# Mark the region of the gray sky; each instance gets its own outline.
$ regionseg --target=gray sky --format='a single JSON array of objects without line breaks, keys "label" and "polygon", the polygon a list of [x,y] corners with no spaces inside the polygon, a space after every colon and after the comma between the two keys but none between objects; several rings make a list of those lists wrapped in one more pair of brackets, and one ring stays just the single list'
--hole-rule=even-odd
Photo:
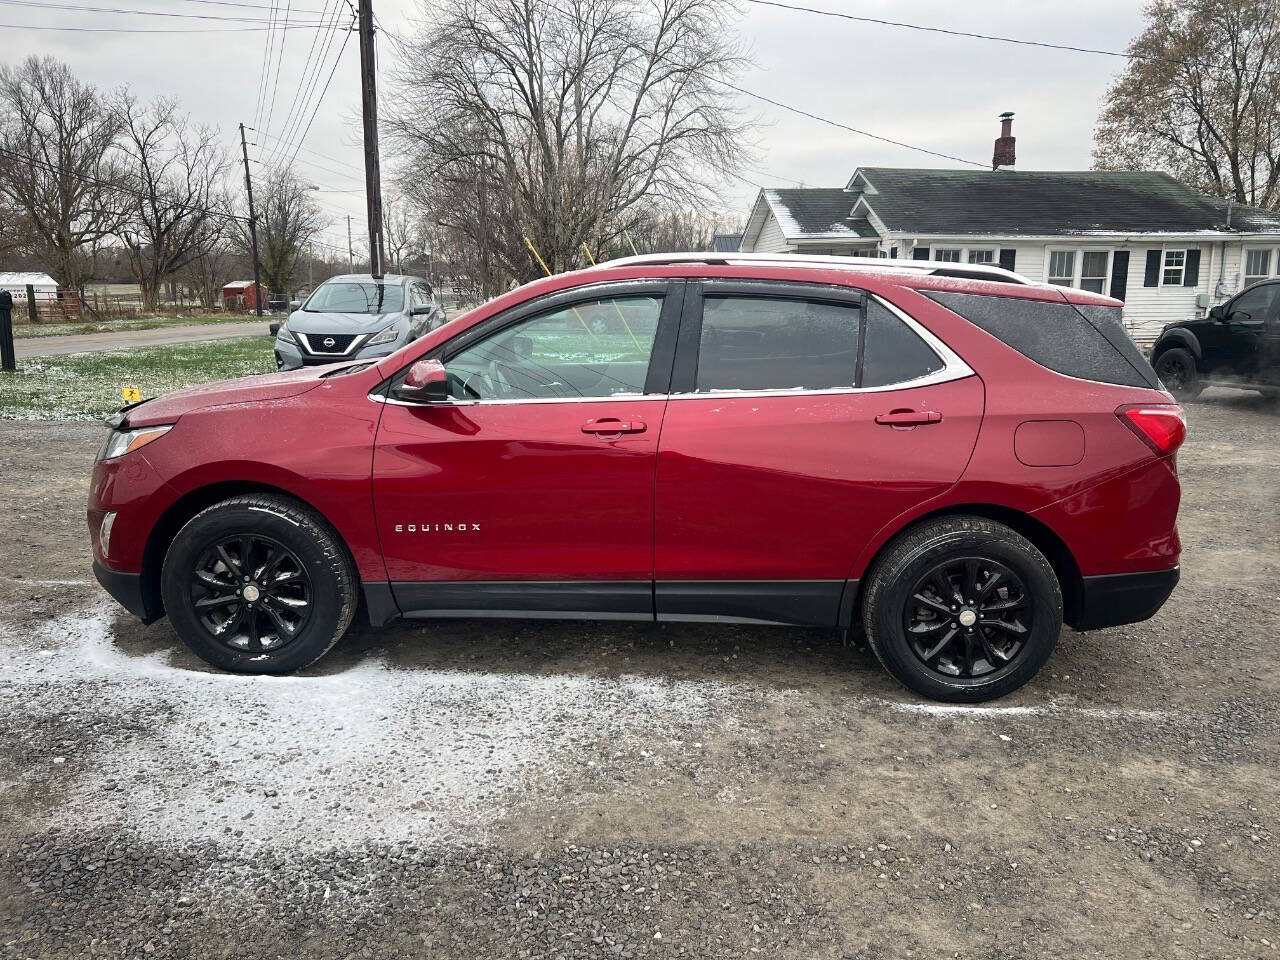
[{"label": "gray sky", "polygon": [[[1093,127],[1104,91],[1126,61],[1116,58],[1025,47],[853,22],[743,3],[740,30],[757,65],[741,76],[741,87],[883,136],[988,163],[1001,111],[1014,110],[1019,169],[1081,169],[1090,165]],[[218,127],[238,150],[236,123],[254,120],[266,35],[262,32],[169,34],[48,32],[0,27],[6,61],[34,52],[64,59],[80,77],[107,88],[127,84],[145,98],[159,93],[177,97],[195,119]],[[810,6],[934,26],[1121,51],[1141,29],[1141,0],[1079,0],[1063,5],[1030,0],[788,0]],[[852,134],[744,98],[744,105],[764,122],[750,179],[767,186],[842,186],[857,165],[957,166],[947,161]],[[327,191],[360,190],[358,49],[352,34],[304,147],[313,152],[298,153],[297,171]],[[245,26],[234,22],[52,10],[0,4],[0,23],[142,29]],[[287,31],[270,132],[279,134],[287,121],[314,30]],[[193,0],[49,0],[58,3],[225,17],[264,17],[265,10]],[[334,243],[345,243],[345,213],[354,214],[357,237],[363,229],[362,193],[323,192],[315,195],[336,222],[324,235]],[[373,0],[376,16],[390,30],[408,34],[419,12],[416,0]],[[734,182],[725,187],[724,209],[745,214],[757,187]],[[314,20],[325,0],[295,0],[293,20]],[[394,44],[379,41],[384,62],[396,56]],[[269,4],[269,0],[236,0],[240,4]]]}]

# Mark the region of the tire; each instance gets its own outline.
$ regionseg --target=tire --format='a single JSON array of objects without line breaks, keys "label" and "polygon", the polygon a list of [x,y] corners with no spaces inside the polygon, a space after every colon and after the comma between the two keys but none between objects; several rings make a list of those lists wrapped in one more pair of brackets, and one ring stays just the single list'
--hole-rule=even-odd
[{"label": "tire", "polygon": [[1203,384],[1196,367],[1196,361],[1190,351],[1180,347],[1167,349],[1157,357],[1154,367],[1158,377],[1173,396],[1180,401],[1195,399],[1203,391]]},{"label": "tire", "polygon": [[167,550],[160,576],[165,609],[176,632],[192,651],[210,664],[228,671],[257,674],[286,674],[302,668],[321,658],[346,632],[354,616],[358,600],[357,579],[351,559],[336,532],[323,518],[291,498],[271,495],[246,495],[224,500],[201,511],[181,528]]},{"label": "tire", "polygon": [[[1062,626],[1063,602],[1057,575],[1042,553],[1026,538],[1000,523],[974,516],[950,516],[908,530],[886,548],[870,569],[863,601],[863,622],[870,647],[891,675],[910,690],[927,698],[969,704],[997,698],[1016,690],[1036,675],[1053,651]],[[936,602],[952,584],[974,597],[949,599],[976,599],[984,586],[990,588],[980,607],[953,606],[944,614],[914,597]],[[974,563],[976,589],[964,590],[969,562]],[[941,645],[943,652],[930,664],[924,659],[930,648]],[[921,587],[921,581],[940,569],[943,577]],[[951,615],[975,621],[966,630]],[[965,649],[975,651],[966,669]],[[908,626],[929,632],[908,634]],[[1005,627],[983,626],[999,620]],[[990,579],[993,573],[1001,573],[993,584]]]}]

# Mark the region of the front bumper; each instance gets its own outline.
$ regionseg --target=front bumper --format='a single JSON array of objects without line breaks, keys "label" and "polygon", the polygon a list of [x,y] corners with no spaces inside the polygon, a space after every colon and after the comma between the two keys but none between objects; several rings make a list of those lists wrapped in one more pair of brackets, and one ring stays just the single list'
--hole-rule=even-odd
[{"label": "front bumper", "polygon": [[96,559],[93,563],[93,571],[97,580],[108,593],[129,612],[141,619],[146,624],[152,623],[163,615],[163,610],[153,608],[145,601],[141,574],[118,571],[111,569]]},{"label": "front bumper", "polygon": [[1083,587],[1080,595],[1079,608],[1068,621],[1076,630],[1091,630],[1139,622],[1149,619],[1162,607],[1179,581],[1180,568],[1176,566],[1165,570],[1146,572],[1082,577]]}]

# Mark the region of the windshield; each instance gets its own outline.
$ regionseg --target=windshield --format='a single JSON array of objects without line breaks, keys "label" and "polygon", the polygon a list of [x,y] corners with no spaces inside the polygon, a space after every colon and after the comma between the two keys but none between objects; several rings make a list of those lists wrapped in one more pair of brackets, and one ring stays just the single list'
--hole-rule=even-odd
[{"label": "windshield", "polygon": [[307,312],[324,312],[372,315],[399,312],[403,307],[403,289],[401,285],[386,284],[374,281],[364,282],[343,281],[323,284],[316,289],[303,308]]}]

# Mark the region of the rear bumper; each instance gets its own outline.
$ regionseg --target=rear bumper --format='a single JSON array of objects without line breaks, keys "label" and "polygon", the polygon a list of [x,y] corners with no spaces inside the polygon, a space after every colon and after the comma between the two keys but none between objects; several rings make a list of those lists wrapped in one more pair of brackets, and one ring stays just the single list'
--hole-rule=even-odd
[{"label": "rear bumper", "polygon": [[141,574],[116,571],[95,560],[93,564],[93,571],[97,580],[108,593],[129,612],[148,624],[159,619],[161,611],[149,611],[143,595]]},{"label": "rear bumper", "polygon": [[1171,594],[1179,580],[1180,568],[1176,567],[1158,571],[1084,577],[1079,607],[1070,623],[1077,630],[1091,630],[1144,621],[1153,616],[1162,606]]}]

